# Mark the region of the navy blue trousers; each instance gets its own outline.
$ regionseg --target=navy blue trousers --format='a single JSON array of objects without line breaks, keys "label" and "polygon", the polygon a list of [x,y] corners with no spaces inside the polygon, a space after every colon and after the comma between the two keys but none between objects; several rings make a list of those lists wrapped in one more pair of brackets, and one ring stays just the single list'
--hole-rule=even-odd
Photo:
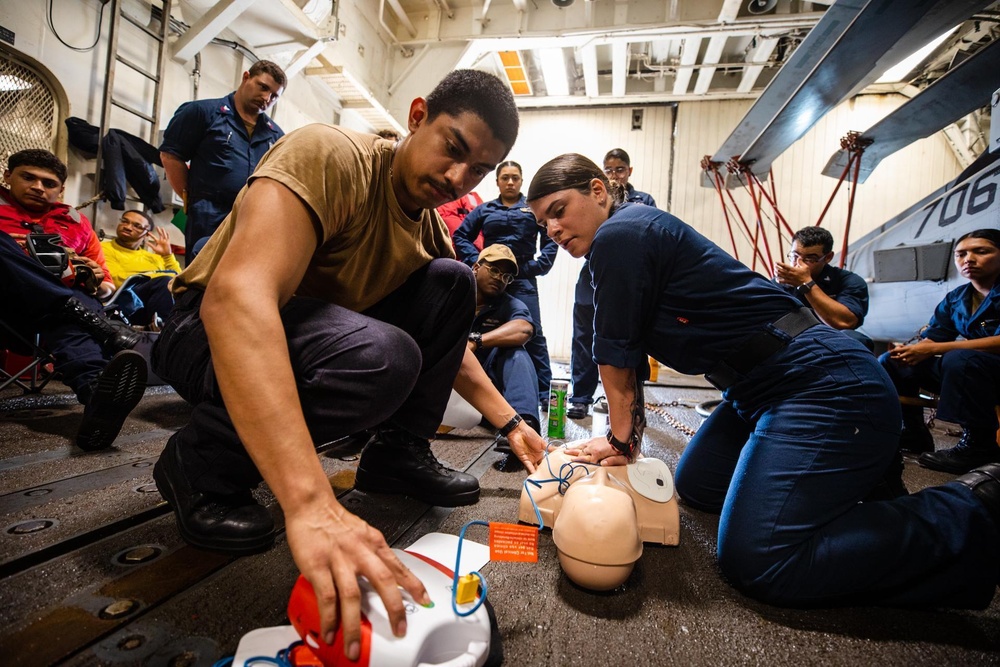
[{"label": "navy blue trousers", "polygon": [[726,392],[724,401],[698,431],[680,459],[676,473],[676,490],[689,506],[720,514],[718,558],[723,574],[746,595],[780,606],[809,606],[839,604],[926,605],[984,609],[992,600],[1000,577],[1000,535],[987,510],[968,488],[952,482],[891,501],[860,502],[879,480],[896,452],[901,418],[899,402],[887,375],[863,345],[822,325],[807,330]]},{"label": "navy blue trousers", "polygon": [[224,203],[190,197],[186,212],[187,220],[184,231],[185,237],[185,265],[190,264],[196,254],[194,245],[201,239],[210,237],[221,224],[232,209],[232,202]]},{"label": "navy blue trousers", "polygon": [[138,284],[131,288],[138,301],[135,308],[125,314],[131,324],[144,326],[150,324],[154,315],[166,318],[170,313],[173,307],[174,300],[169,288],[169,283],[173,276],[165,275],[153,277],[149,280]]},{"label": "navy blue trousers", "polygon": [[538,422],[539,418],[538,385],[535,370],[531,359],[524,347],[509,347],[507,348],[490,348],[480,359],[483,368],[494,385],[519,415],[532,417]]},{"label": "navy blue trousers", "polygon": [[573,312],[573,335],[571,353],[571,374],[573,386],[569,402],[586,405],[591,404],[600,379],[598,366],[593,362],[593,349],[595,309],[593,301],[594,295],[589,267],[586,263],[581,271],[576,285]]},{"label": "navy blue trousers", "polygon": [[41,334],[42,347],[54,357],[56,369],[61,373],[63,382],[73,390],[82,402],[89,400],[90,386],[107,364],[108,358],[97,341],[75,324],[51,316],[59,311],[69,298],[74,297],[96,312],[102,312],[102,305],[97,299],[66,286],[39,263],[27,255],[16,241],[8,234],[0,232],[0,313],[5,323],[26,339],[33,339],[36,333]]},{"label": "navy blue trousers", "polygon": [[517,278],[507,287],[507,293],[523,302],[529,310],[535,328],[534,335],[524,346],[530,357],[534,366],[537,378],[538,392],[538,399],[540,403],[548,404],[550,386],[552,378],[547,342],[543,334],[536,278]]},{"label": "navy blue trousers", "polygon": [[879,361],[888,373],[900,396],[917,397],[921,387],[939,395],[936,418],[978,431],[996,431],[998,426],[995,409],[1000,402],[1000,355],[987,352],[960,349],[949,351],[943,355],[929,358],[911,367],[891,358],[888,352],[880,356]]},{"label": "navy blue trousers", "polygon": [[[304,416],[316,446],[389,422],[423,438],[433,438],[440,423],[464,354],[475,309],[475,283],[470,268],[452,259],[438,259],[412,274],[406,283],[362,314],[314,298],[294,297],[280,310]],[[199,312],[203,293],[192,289],[179,296],[172,312],[152,350],[153,371],[177,389],[179,395],[195,405],[190,422],[177,433],[175,444],[182,449],[186,475],[197,490],[218,494],[238,494],[259,484],[261,477],[242,444],[229,417],[212,370],[209,347]]]}]

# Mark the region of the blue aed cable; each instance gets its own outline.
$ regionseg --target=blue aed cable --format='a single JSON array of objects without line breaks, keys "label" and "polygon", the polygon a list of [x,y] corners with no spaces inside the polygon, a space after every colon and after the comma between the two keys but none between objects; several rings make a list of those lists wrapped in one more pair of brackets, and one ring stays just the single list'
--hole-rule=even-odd
[{"label": "blue aed cable", "polygon": [[453,585],[452,589],[451,602],[454,613],[460,617],[466,617],[476,612],[486,598],[488,587],[487,581],[483,575],[477,571],[473,571],[468,574],[474,575],[478,578],[482,589],[478,600],[472,608],[464,612],[459,610],[457,604],[457,599],[459,584],[460,563],[462,547],[466,531],[471,526],[476,525],[489,526],[489,523],[481,520],[474,520],[465,524],[459,534],[455,568],[453,572]]},{"label": "blue aed cable", "polygon": [[[588,470],[587,466],[581,463],[569,462],[562,464],[558,474],[553,471],[551,465],[548,454],[544,458],[547,467],[552,477],[544,480],[533,480],[526,478],[524,482],[524,489],[531,503],[537,519],[539,533],[545,526],[539,508],[531,493],[531,486],[539,488],[546,483],[559,483],[559,495],[564,495],[577,469]],[[458,617],[466,617],[476,612],[486,598],[488,589],[488,585],[484,576],[478,570],[468,573],[477,577],[482,589],[478,600],[472,608],[463,612],[458,609],[457,597],[459,585],[461,552],[467,529],[474,525],[490,526],[488,522],[478,520],[474,520],[465,524],[462,528],[459,535],[455,567],[453,571],[453,582],[451,600],[453,611]]]}]

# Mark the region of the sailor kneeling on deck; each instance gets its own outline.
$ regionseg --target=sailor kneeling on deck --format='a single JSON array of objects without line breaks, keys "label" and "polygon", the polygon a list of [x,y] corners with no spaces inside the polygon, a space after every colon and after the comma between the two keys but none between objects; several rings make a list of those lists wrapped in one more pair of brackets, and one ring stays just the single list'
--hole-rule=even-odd
[{"label": "sailor kneeling on deck", "polygon": [[724,400],[691,440],[676,467],[675,489],[687,506],[720,514],[717,558],[724,575],[745,594],[776,605],[812,606],[848,604],[923,605],[982,608],[990,604],[1000,580],[1000,464],[989,465],[950,482],[909,495],[897,484],[898,497],[890,499],[880,485],[894,469],[901,418],[898,398],[885,371],[862,344],[821,323],[809,309],[673,216],[650,207],[616,203],[615,194],[601,168],[582,156],[568,153],[543,165],[533,178],[526,199],[552,238],[575,257],[588,255],[595,288],[595,355],[608,401],[610,429],[605,437],[585,441],[578,450],[583,460],[604,465],[624,464],[638,454],[645,423],[641,373],[647,354],[683,373],[704,374],[723,391]]},{"label": "sailor kneeling on deck", "polygon": [[[347,657],[357,660],[360,638],[357,575],[364,575],[381,594],[393,628],[405,633],[405,614],[398,584],[419,601],[427,601],[424,587],[395,557],[380,533],[339,505],[313,447],[375,426],[377,431],[361,455],[355,488],[365,491],[403,493],[435,505],[458,506],[478,501],[478,479],[441,466],[428,448],[454,387],[498,428],[515,416],[468,349],[467,341],[476,306],[472,270],[455,260],[447,228],[433,209],[468,192],[504,158],[517,137],[518,117],[510,90],[497,77],[468,69],[451,72],[428,96],[411,102],[407,138],[398,143],[332,126],[310,125],[287,135],[266,155],[234,203],[234,209],[192,264],[175,279],[176,304],[153,351],[154,370],[195,405],[190,423],[171,437],[153,473],[158,487],[175,511],[183,537],[192,544],[238,554],[264,549],[274,540],[274,527],[267,510],[254,503],[250,490],[264,477],[285,513],[287,539],[297,565],[316,590],[324,637],[341,621]],[[523,422],[509,433],[511,446],[530,467],[541,459],[545,442]]]}]

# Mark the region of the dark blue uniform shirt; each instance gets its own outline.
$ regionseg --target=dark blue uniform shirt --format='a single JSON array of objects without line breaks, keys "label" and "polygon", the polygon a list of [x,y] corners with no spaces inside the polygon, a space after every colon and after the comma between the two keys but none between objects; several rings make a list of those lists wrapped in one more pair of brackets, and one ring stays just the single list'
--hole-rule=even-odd
[{"label": "dark blue uniform shirt", "polygon": [[980,305],[975,312],[971,312],[972,294],[975,288],[969,283],[948,293],[937,306],[928,327],[921,333],[922,337],[937,342],[945,342],[954,341],[960,336],[966,339],[975,339],[1000,335],[1000,283],[996,284]]},{"label": "dark blue uniform shirt", "polygon": [[644,192],[636,190],[631,183],[626,183],[624,201],[631,203],[639,203],[654,207],[656,206],[654,198],[650,195]]},{"label": "dark blue uniform shirt", "polygon": [[[482,309],[478,311],[472,324],[471,331],[483,334],[490,332],[511,321],[517,319],[524,320],[535,326],[528,308],[522,301],[505,293],[501,293],[495,300],[485,303]],[[484,348],[477,351],[477,356],[481,362],[490,351]]]},{"label": "dark blue uniform shirt", "polygon": [[[591,272],[589,266],[589,257],[586,258],[577,282],[575,290],[575,302],[581,304],[592,304],[594,291],[591,279]],[[649,194],[636,190],[630,183],[626,185],[625,202],[645,204],[645,205],[655,207],[656,205],[654,198]]]},{"label": "dark blue uniform shirt", "polygon": [[[519,268],[518,278],[531,278],[547,274],[553,266],[558,247],[537,224],[535,218],[522,195],[517,203],[511,207],[504,206],[499,198],[483,203],[468,214],[453,236],[453,240],[457,254],[460,260],[471,266],[476,262],[479,252],[473,243],[481,231],[483,235],[483,248],[496,244],[506,245],[513,253]],[[540,248],[540,252],[535,259],[536,248]]]},{"label": "dark blue uniform shirt", "polygon": [[188,178],[188,198],[209,200],[225,209],[231,208],[233,201],[263,156],[284,133],[266,114],[259,114],[252,138],[248,136],[244,123],[235,108],[234,92],[224,98],[194,101],[182,104],[171,119],[165,131],[160,151],[173,154],[190,163]]},{"label": "dark blue uniform shirt", "polygon": [[595,326],[594,357],[598,364],[634,369],[645,363],[647,354],[688,375],[708,372],[752,334],[800,306],[798,301],[734,258],[676,217],[649,206],[623,204],[598,228],[589,255],[595,290]]},{"label": "dark blue uniform shirt", "polygon": [[[827,264],[815,280],[816,284],[825,294],[846,307],[857,317],[858,321],[854,328],[861,327],[869,307],[869,297],[867,285],[863,278],[850,271]],[[799,300],[803,306],[812,308],[805,295],[799,296],[795,293],[796,287],[788,285],[774,284]]]}]

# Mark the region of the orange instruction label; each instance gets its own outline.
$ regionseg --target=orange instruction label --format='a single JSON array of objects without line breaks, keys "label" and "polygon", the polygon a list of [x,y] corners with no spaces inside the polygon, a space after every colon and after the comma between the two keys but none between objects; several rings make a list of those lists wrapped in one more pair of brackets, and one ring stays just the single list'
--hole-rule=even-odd
[{"label": "orange instruction label", "polygon": [[489,526],[490,530],[489,544],[490,548],[490,559],[494,561],[537,562],[538,558],[538,535],[539,531],[537,527],[503,523],[491,522]]}]

